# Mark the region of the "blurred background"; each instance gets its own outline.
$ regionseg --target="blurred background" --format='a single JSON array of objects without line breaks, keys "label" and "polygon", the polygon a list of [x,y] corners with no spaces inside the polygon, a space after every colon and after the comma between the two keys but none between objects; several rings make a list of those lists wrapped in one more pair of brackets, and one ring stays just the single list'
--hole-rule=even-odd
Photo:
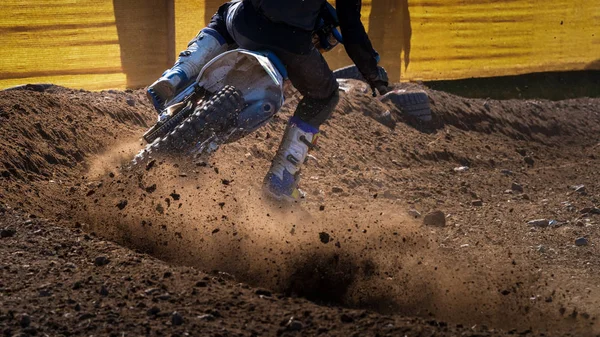
[{"label": "blurred background", "polygon": [[[596,76],[600,67],[600,1],[582,0],[509,0],[502,1],[458,0],[364,0],[362,10],[362,20],[393,81],[424,81],[443,86],[460,79],[479,78],[477,88],[482,86],[486,78],[512,76],[531,73],[558,74],[564,78],[586,78],[593,86],[587,90],[598,90]],[[0,18],[0,89],[27,83],[51,83],[90,90],[136,88],[147,86],[175,61],[176,56],[208,21],[224,0],[4,0]],[[351,64],[342,47],[326,55],[332,69]]]}]

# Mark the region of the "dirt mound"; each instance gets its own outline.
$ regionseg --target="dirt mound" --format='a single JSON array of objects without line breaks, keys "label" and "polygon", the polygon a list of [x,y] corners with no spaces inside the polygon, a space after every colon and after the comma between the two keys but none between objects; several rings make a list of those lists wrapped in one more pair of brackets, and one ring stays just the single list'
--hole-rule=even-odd
[{"label": "dirt mound", "polygon": [[[27,90],[0,92],[0,113],[4,171],[0,201],[32,214],[60,221],[144,252],[171,263],[227,273],[244,282],[290,296],[301,296],[321,304],[372,309],[382,313],[426,317],[455,324],[478,325],[517,331],[589,334],[600,332],[597,321],[599,296],[595,240],[598,236],[598,150],[600,146],[600,99],[581,99],[559,102],[510,100],[506,101],[466,99],[423,88],[431,98],[434,124],[425,126],[402,116],[401,112],[370,97],[366,89],[356,82],[353,90],[343,95],[336,113],[322,128],[320,147],[303,172],[302,184],[308,198],[291,207],[264,200],[259,187],[281,137],[290,109],[285,109],[267,125],[239,142],[226,145],[207,161],[193,161],[188,158],[158,158],[149,168],[135,171],[118,169],[143,145],[137,140],[155,116],[139,92],[88,93],[50,86],[42,92]],[[445,212],[446,227],[424,227],[419,215],[438,209]],[[375,121],[387,110],[391,111],[395,125],[392,129]],[[546,218],[546,226],[527,225],[528,220]],[[589,245],[575,246],[577,238],[585,238]],[[399,89],[413,89],[415,85],[402,85]]]}]

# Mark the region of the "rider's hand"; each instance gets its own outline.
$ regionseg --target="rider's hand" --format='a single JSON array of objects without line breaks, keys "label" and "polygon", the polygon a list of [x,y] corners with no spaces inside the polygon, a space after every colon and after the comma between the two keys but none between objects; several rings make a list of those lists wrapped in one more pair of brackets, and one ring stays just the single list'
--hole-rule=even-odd
[{"label": "rider's hand", "polygon": [[373,91],[373,95],[376,96],[376,91],[378,91],[380,95],[383,95],[389,91],[388,88],[389,82],[388,78],[387,73],[383,67],[377,66],[377,73],[370,74],[370,76],[365,76],[365,78],[371,87]]}]

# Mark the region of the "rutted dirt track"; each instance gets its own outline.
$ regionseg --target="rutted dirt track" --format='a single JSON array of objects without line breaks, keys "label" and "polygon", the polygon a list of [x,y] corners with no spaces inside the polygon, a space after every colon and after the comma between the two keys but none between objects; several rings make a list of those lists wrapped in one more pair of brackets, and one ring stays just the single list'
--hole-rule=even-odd
[{"label": "rutted dirt track", "polygon": [[[281,137],[289,108],[251,136],[223,147],[206,162],[184,158],[158,158],[152,165],[136,170],[119,169],[142,147],[139,137],[155,117],[139,91],[89,93],[57,87],[0,92],[0,204],[0,229],[4,229],[0,247],[0,324],[5,334],[92,335],[127,334],[256,335],[291,334],[304,335],[499,335],[508,333],[530,335],[599,335],[600,279],[598,256],[600,191],[600,98],[563,101],[501,101],[466,99],[428,89],[436,122],[425,129],[392,110],[396,125],[392,129],[372,119],[389,108],[358,89],[344,94],[337,112],[323,127],[319,145],[304,169],[302,185],[308,197],[297,205],[283,206],[263,199],[259,186]],[[414,210],[423,214],[440,209],[445,213],[446,226],[427,226]],[[527,223],[535,219],[545,219],[541,226]]]}]

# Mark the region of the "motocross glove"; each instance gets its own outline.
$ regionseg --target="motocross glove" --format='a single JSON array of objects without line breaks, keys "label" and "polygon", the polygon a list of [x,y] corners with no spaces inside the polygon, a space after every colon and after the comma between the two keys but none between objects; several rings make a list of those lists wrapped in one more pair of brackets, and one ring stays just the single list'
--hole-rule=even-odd
[{"label": "motocross glove", "polygon": [[386,70],[382,67],[378,65],[376,73],[370,74],[370,76],[365,76],[366,81],[370,85],[373,92],[373,96],[376,96],[376,89],[380,95],[385,95],[388,91],[389,79]]},{"label": "motocross glove", "polygon": [[366,81],[371,87],[375,95],[375,90],[379,91],[380,94],[384,94],[387,92],[388,80],[387,72],[381,67],[377,66],[378,60],[378,54],[371,48],[370,50],[364,47],[363,44],[355,44],[347,43],[344,45],[348,54],[355,64]]}]

